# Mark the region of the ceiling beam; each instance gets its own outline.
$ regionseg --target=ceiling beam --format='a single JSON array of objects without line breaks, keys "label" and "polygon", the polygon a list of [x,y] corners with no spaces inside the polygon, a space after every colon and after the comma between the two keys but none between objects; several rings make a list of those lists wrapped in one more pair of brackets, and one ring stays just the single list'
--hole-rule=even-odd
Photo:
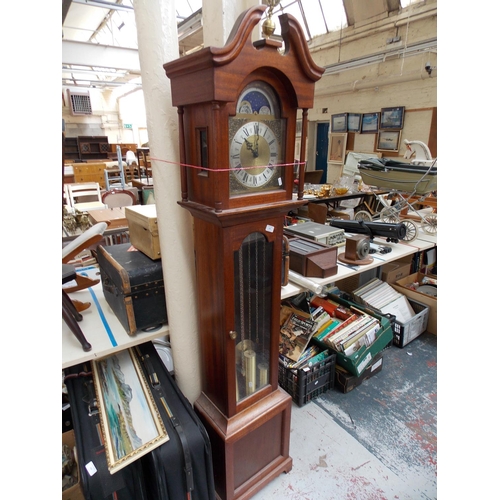
[{"label": "ceiling beam", "polygon": [[129,12],[133,12],[133,7],[115,3],[103,1],[104,0],[73,0],[74,3],[90,6],[103,8],[111,10],[117,10]]},{"label": "ceiling beam", "polygon": [[62,63],[65,64],[107,68],[121,69],[140,74],[140,65],[138,51],[137,49],[118,47],[85,42],[62,40]]},{"label": "ceiling beam", "polygon": [[72,0],[62,0],[62,23],[64,26],[65,19],[71,5]]}]

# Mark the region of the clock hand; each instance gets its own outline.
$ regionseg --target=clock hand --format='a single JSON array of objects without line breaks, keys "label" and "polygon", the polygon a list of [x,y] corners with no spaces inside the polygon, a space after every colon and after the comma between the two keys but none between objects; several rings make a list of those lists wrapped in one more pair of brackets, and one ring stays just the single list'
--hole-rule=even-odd
[{"label": "clock hand", "polygon": [[251,151],[254,158],[257,158],[258,156],[258,150],[254,149],[255,146],[249,141],[248,141],[245,137],[244,140],[246,144],[247,150],[249,150]]},{"label": "clock hand", "polygon": [[258,153],[258,141],[260,136],[259,135],[259,130],[260,126],[259,123],[256,123],[254,127],[255,135],[254,146],[255,150],[253,150],[253,154],[255,158],[257,158],[259,154]]},{"label": "clock hand", "polygon": [[248,150],[252,151],[253,156],[256,157],[255,150],[254,152],[254,147],[251,142],[244,138],[244,139],[247,149]]}]

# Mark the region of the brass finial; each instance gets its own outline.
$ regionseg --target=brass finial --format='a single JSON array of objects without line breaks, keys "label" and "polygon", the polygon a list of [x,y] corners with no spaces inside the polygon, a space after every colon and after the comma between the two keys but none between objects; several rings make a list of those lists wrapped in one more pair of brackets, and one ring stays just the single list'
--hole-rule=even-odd
[{"label": "brass finial", "polygon": [[274,33],[276,25],[272,19],[273,11],[276,6],[279,5],[281,0],[265,0],[265,2],[269,7],[267,12],[267,16],[262,26],[262,32],[264,37],[268,38]]}]

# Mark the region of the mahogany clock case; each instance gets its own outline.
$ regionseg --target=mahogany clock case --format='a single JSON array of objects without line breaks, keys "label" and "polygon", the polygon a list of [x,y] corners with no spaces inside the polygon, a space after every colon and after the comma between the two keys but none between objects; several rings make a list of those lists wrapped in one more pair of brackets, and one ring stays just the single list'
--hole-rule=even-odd
[{"label": "mahogany clock case", "polygon": [[[312,60],[302,28],[296,19],[286,14],[279,16],[284,47],[278,41],[265,39],[252,43],[252,32],[262,19],[267,6],[257,5],[246,10],[238,19],[225,45],[220,48],[208,47],[164,65],[165,72],[171,82],[172,102],[178,109],[181,170],[181,199],[178,204],[193,214],[200,341],[202,364],[202,392],[194,405],[211,438],[216,492],[221,500],[248,500],[273,478],[292,467],[289,448],[292,399],[278,384],[278,357],[282,271],[283,222],[287,213],[305,203],[302,197],[306,133],[302,133],[298,199],[293,199],[295,138],[297,111],[302,110],[303,131],[307,129],[307,110],[314,105],[314,85],[325,71]],[[252,89],[256,89],[264,102],[263,116],[250,114]],[[237,180],[233,174],[240,166],[250,169],[251,178],[240,172]],[[278,177],[273,174],[275,165],[281,170]],[[245,275],[245,269],[250,269],[251,278]]]},{"label": "mahogany clock case", "polygon": [[[321,78],[324,69],[316,65],[310,55],[301,27],[295,18],[286,14],[281,16],[282,34],[285,44],[285,56],[278,52],[281,42],[265,39],[252,43],[251,38],[253,28],[258,24],[266,7],[261,5],[247,10],[238,20],[225,46],[221,48],[208,47],[164,65],[165,72],[171,81],[172,103],[179,108],[181,162],[195,168],[186,167],[181,175],[185,177],[185,190],[182,201],[200,204],[217,210],[234,209],[292,200],[295,141],[297,109],[308,110],[314,104],[314,83]],[[279,188],[268,191],[231,196],[229,179],[231,170],[229,148],[229,119],[238,114],[238,102],[247,86],[266,84],[271,87],[279,98],[280,117],[286,129],[283,134],[283,175]]]}]

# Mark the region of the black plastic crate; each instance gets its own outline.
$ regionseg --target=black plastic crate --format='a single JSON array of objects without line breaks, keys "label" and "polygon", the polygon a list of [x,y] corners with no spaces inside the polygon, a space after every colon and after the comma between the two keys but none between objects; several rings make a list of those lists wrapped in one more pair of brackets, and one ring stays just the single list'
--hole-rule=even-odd
[{"label": "black plastic crate", "polygon": [[303,406],[328,390],[334,388],[335,376],[336,353],[330,350],[330,355],[323,360],[316,363],[311,366],[296,369],[292,368],[287,368],[280,363],[279,366],[279,384],[285,391],[291,395],[293,400],[299,407]]}]

